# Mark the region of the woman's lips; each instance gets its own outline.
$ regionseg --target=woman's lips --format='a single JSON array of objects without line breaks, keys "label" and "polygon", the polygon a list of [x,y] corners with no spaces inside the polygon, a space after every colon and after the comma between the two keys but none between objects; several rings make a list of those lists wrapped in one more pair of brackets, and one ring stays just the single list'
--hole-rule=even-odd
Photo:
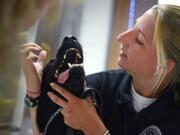
[{"label": "woman's lips", "polygon": [[127,58],[127,55],[123,54],[120,54],[120,57],[124,57]]},{"label": "woman's lips", "polygon": [[127,56],[121,49],[120,51],[120,57],[125,58],[127,58]]}]

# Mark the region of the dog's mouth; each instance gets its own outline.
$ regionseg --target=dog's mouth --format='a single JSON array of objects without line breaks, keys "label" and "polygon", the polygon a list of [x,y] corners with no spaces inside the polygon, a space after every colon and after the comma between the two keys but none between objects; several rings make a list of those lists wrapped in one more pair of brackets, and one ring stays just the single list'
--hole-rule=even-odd
[{"label": "dog's mouth", "polygon": [[79,62],[77,61],[82,59],[82,58],[78,49],[74,48],[70,48],[67,50],[66,51],[64,55],[64,60],[68,59],[66,60],[70,59],[69,60],[73,58],[75,58],[74,62],[77,63]]}]

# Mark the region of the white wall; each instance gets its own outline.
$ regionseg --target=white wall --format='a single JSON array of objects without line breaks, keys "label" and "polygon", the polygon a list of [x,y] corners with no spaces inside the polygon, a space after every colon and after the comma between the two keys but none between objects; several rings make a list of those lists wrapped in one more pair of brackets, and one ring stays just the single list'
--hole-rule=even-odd
[{"label": "white wall", "polygon": [[113,0],[86,0],[85,3],[83,11],[82,20],[82,24],[80,30],[80,35],[79,39],[83,46],[84,54],[84,65],[86,73],[87,74],[89,74],[100,71],[105,70],[106,64],[107,52],[110,34],[111,24],[112,10],[113,4]]},{"label": "white wall", "polygon": [[169,4],[180,5],[180,0],[158,0],[158,3],[161,4]]}]

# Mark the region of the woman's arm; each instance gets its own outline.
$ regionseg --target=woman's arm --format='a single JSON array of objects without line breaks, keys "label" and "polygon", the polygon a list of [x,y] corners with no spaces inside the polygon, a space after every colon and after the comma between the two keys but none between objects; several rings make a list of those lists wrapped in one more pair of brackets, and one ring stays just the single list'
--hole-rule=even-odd
[{"label": "woman's arm", "polygon": [[[42,50],[42,48],[38,45],[34,43],[28,43],[30,44],[23,45],[23,47],[21,51],[21,61],[25,77],[27,90],[27,96],[33,99],[37,98],[40,94],[41,80],[42,77],[43,63],[46,57],[46,52]],[[38,105],[30,108],[30,113],[32,125],[33,135],[41,135],[37,127],[36,117],[36,113]],[[40,52],[39,55],[36,55],[35,53],[36,51]]]}]

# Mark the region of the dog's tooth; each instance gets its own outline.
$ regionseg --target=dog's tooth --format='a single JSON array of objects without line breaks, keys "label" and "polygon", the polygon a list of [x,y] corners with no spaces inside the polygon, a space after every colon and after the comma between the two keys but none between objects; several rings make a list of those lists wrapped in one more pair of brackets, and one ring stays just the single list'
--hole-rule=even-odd
[{"label": "dog's tooth", "polygon": [[72,66],[72,64],[70,63],[68,63],[69,68],[73,67]]}]

